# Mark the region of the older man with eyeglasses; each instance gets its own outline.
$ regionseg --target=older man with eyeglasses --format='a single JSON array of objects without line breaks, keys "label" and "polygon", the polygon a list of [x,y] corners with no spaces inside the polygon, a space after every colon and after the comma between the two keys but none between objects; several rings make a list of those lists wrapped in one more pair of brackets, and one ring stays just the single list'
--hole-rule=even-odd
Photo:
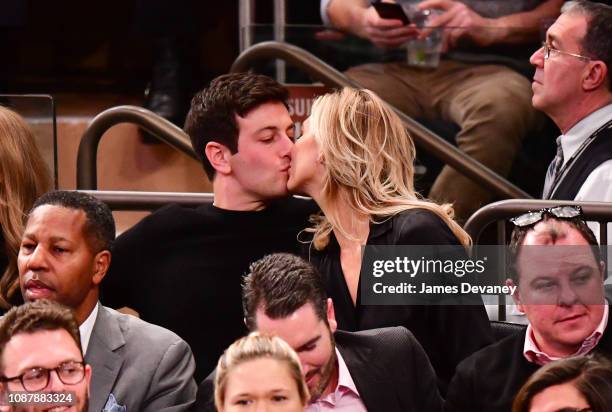
[{"label": "older man with eyeglasses", "polygon": [[0,322],[0,400],[0,410],[26,411],[30,412],[54,410],[81,412],[87,411],[91,373],[91,367],[85,364],[81,347],[78,325],[71,310],[56,303],[46,300],[41,300],[12,308]]},{"label": "older man with eyeglasses", "polygon": [[596,238],[582,218],[581,208],[573,206],[559,206],[525,214],[510,220],[515,226],[509,248],[511,259],[509,286],[517,285],[517,289],[513,297],[520,310],[525,313],[530,323],[526,330],[511,335],[477,352],[459,364],[448,391],[445,406],[445,411],[511,411],[513,398],[520,388],[534,372],[544,365],[567,357],[595,352],[612,357],[612,332],[608,326],[609,304],[604,297],[604,279],[605,267]]},{"label": "older man with eyeglasses", "polygon": [[610,30],[612,26],[612,6],[588,1],[569,2],[563,7],[561,15],[547,31],[545,44],[531,56],[530,61],[536,69],[532,84],[533,94],[532,102],[534,107],[548,114],[561,130],[562,134],[557,140],[557,154],[549,166],[542,195],[545,199],[604,201],[612,201],[612,85],[610,73],[612,62],[612,38]]}]

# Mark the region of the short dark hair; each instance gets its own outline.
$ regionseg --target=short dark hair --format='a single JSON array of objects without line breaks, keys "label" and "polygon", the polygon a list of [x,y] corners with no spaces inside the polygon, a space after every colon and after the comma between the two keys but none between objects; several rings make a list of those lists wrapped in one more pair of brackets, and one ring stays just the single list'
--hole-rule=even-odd
[{"label": "short dark hair", "polygon": [[28,215],[28,218],[35,209],[41,206],[48,205],[60,206],[69,209],[82,210],[86,216],[86,222],[84,226],[84,233],[90,246],[95,253],[99,252],[103,250],[111,250],[115,237],[115,223],[110,208],[103,202],[91,195],[82,192],[74,191],[51,191],[43,195],[36,200]]},{"label": "short dark hair", "polygon": [[287,105],[288,93],[287,89],[271,78],[263,75],[248,72],[222,75],[212,80],[208,88],[204,89],[196,94],[191,101],[191,107],[186,118],[184,130],[190,137],[194,151],[200,156],[204,169],[211,181],[215,175],[215,170],[206,156],[205,151],[206,145],[213,140],[225,146],[233,153],[237,153],[239,132],[235,116],[245,117],[252,110],[263,104],[271,102],[279,102]]},{"label": "short dark hair", "polygon": [[[585,221],[579,217],[568,219],[559,219],[549,214],[544,214],[543,219],[539,222],[549,222],[554,221],[566,223],[573,229],[578,231],[591,247],[597,264],[602,261],[601,251],[596,237]],[[519,275],[516,267],[516,263],[524,241],[527,234],[533,230],[535,225],[523,227],[515,227],[511,235],[510,243],[508,248],[509,252],[509,263],[508,268],[509,274],[516,285],[520,282]],[[555,243],[560,234],[554,227],[549,227],[547,232]]]},{"label": "short dark hair", "polygon": [[0,318],[0,370],[5,369],[2,363],[2,357],[6,346],[13,336],[20,334],[29,334],[41,331],[49,331],[63,329],[67,331],[73,339],[82,354],[79,329],[72,310],[56,302],[44,299],[40,299],[17,306],[8,311],[4,317]]},{"label": "short dark hair", "polygon": [[586,16],[587,22],[586,33],[581,42],[582,53],[591,58],[603,61],[606,65],[608,69],[607,78],[608,86],[608,90],[612,91],[612,36],[610,36],[610,27],[612,27],[612,6],[597,2],[582,0],[569,3],[562,11],[569,13],[577,12]]},{"label": "short dark hair", "polygon": [[311,303],[318,317],[327,324],[327,308],[326,301],[327,297],[321,276],[315,267],[298,256],[285,253],[277,253],[268,255],[251,264],[249,273],[244,279],[242,291],[242,303],[247,326],[251,331],[257,329],[255,317],[257,309],[262,308],[267,316],[273,319],[278,319],[287,317],[306,304]]},{"label": "short dark hair", "polygon": [[549,387],[565,383],[571,382],[589,404],[591,412],[609,412],[612,407],[612,363],[602,356],[591,355],[589,356],[581,356],[568,358],[550,363],[536,371],[522,387],[514,400],[512,412],[529,412],[534,396]]}]

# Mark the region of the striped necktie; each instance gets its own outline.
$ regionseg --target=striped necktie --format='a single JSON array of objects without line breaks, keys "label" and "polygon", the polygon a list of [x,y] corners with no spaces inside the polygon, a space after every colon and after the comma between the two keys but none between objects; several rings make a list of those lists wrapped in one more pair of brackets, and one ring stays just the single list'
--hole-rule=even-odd
[{"label": "striped necktie", "polygon": [[555,158],[553,159],[548,168],[546,175],[542,197],[544,199],[550,199],[552,192],[553,186],[563,164],[563,152],[561,142],[561,137],[558,137],[556,141],[557,145],[557,150]]}]

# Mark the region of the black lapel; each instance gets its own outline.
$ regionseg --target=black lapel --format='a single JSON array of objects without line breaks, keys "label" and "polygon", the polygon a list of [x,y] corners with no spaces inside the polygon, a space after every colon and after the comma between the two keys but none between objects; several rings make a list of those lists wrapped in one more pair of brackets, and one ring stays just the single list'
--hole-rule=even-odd
[{"label": "black lapel", "polygon": [[384,371],[379,368],[373,355],[371,348],[352,338],[351,333],[338,331],[335,335],[337,347],[345,362],[359,393],[361,399],[369,412],[400,412],[395,396],[387,396],[394,391],[390,390],[393,384],[388,378]]}]

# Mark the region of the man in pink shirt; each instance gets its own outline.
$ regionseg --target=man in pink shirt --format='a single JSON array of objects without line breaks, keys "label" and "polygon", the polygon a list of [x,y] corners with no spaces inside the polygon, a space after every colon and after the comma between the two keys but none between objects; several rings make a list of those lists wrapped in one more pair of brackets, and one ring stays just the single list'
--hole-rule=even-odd
[{"label": "man in pink shirt", "polygon": [[[424,350],[409,331],[401,327],[377,329],[352,333],[337,330],[332,300],[326,297],[325,290],[319,274],[313,266],[297,256],[279,253],[266,256],[252,264],[243,285],[243,308],[248,329],[275,335],[285,340],[298,354],[311,396],[307,411],[394,412],[441,411],[442,402],[437,387],[435,374]],[[211,374],[200,386],[196,406],[196,411],[214,411],[212,383],[214,379]]]},{"label": "man in pink shirt", "polygon": [[524,311],[530,323],[525,331],[511,335],[477,352],[459,364],[448,391],[445,406],[445,411],[510,411],[514,397],[520,388],[539,367],[559,359],[596,352],[612,356],[612,334],[608,327],[609,306],[604,297],[604,281],[605,268],[596,238],[582,218],[581,209],[576,206],[559,206],[525,214],[510,220],[515,226],[510,245],[511,262],[509,286],[518,286],[514,298],[520,310]]}]

